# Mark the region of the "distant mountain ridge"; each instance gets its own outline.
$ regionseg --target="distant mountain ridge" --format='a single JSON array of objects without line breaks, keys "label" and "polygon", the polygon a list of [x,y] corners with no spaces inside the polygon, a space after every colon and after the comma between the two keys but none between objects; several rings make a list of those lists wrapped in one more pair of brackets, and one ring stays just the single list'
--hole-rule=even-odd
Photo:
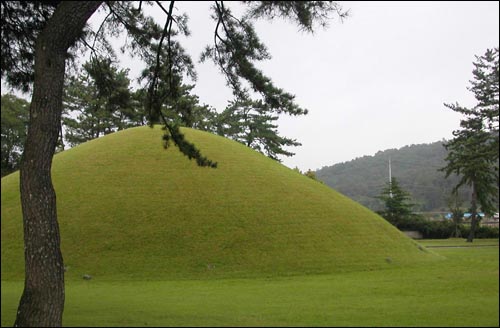
[{"label": "distant mountain ridge", "polygon": [[[458,177],[454,176],[445,179],[445,173],[438,170],[446,165],[445,160],[447,152],[441,140],[430,144],[421,144],[406,146],[399,149],[390,149],[378,152],[372,156],[365,156],[346,162],[324,167],[316,171],[317,178],[336,190],[373,210],[381,209],[382,205],[381,201],[376,198],[389,180],[389,157],[391,160],[392,174],[400,183],[403,189],[410,193],[414,202],[416,211],[448,211],[447,198],[458,181]],[[466,188],[460,192],[464,200],[469,200]]]}]

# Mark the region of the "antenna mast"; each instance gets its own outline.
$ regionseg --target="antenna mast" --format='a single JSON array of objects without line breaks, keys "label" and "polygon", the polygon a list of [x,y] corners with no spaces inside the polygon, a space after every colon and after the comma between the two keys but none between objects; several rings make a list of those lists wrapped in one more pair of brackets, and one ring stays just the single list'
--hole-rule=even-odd
[{"label": "antenna mast", "polygon": [[391,199],[393,197],[392,190],[392,176],[391,163],[391,159],[389,155],[389,192],[390,190],[389,195]]}]

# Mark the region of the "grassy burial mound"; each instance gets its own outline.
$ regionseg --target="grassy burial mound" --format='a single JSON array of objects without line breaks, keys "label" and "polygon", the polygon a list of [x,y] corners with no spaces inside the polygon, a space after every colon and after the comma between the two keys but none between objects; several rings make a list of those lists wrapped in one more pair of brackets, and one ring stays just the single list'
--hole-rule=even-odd
[{"label": "grassy burial mound", "polygon": [[[217,169],[199,167],[180,153],[176,147],[162,148],[161,128],[139,127],[115,133],[63,152],[54,157],[52,173],[57,199],[63,256],[65,261],[67,279],[80,279],[85,273],[96,279],[165,279],[229,277],[250,277],[369,270],[436,259],[436,255],[426,251],[374,213],[328,187],[298,173],[236,142],[204,132],[184,128],[187,139],[196,144],[206,156],[219,163]],[[3,178],[1,184],[1,260],[2,280],[23,280],[24,265],[21,209],[19,199],[18,172]]]}]

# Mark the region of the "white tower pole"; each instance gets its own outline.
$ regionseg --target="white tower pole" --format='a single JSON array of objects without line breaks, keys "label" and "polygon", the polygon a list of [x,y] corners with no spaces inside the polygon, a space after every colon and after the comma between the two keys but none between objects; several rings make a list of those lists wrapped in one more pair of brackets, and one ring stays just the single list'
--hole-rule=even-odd
[{"label": "white tower pole", "polygon": [[392,194],[392,176],[391,163],[391,159],[389,156],[389,181],[390,193],[390,197],[391,199],[393,195]]}]

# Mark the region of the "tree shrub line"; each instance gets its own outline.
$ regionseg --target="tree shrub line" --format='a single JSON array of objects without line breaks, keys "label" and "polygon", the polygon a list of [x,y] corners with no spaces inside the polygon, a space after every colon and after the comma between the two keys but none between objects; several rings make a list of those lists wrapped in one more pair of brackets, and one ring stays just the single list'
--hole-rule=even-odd
[{"label": "tree shrub line", "polygon": [[[445,239],[454,236],[455,228],[455,224],[451,221],[429,221],[422,217],[417,216],[400,221],[397,227],[401,230],[407,230],[418,231],[422,234],[423,238],[430,239]],[[475,238],[499,238],[499,227],[480,226],[475,229]],[[459,224],[458,227],[459,236],[466,238],[469,234],[471,228],[469,224]]]}]

